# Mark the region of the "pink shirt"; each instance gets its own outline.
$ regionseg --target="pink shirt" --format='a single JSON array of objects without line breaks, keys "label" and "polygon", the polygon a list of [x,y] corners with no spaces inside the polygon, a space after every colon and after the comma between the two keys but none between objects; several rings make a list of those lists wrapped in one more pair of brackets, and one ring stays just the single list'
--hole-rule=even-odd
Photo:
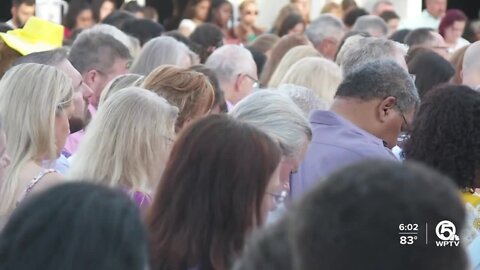
[{"label": "pink shirt", "polygon": [[[64,147],[65,151],[71,155],[73,155],[78,149],[78,147],[83,138],[85,134],[85,130],[83,129],[81,130],[70,135],[69,135],[67,139]],[[88,108],[88,109],[92,117],[93,118],[96,113],[97,110],[90,104],[89,103]]]}]

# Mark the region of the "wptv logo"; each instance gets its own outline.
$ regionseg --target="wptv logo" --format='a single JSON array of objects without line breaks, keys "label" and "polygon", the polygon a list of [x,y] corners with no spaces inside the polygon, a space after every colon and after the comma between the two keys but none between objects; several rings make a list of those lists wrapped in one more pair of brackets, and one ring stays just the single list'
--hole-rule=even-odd
[{"label": "wptv logo", "polygon": [[442,220],[444,221],[439,222],[436,227],[436,233],[437,237],[442,241],[436,241],[436,246],[439,247],[448,247],[448,246],[452,247],[456,246],[457,248],[460,244],[460,239],[458,235],[456,233],[456,229],[455,225],[451,222],[447,220]]}]

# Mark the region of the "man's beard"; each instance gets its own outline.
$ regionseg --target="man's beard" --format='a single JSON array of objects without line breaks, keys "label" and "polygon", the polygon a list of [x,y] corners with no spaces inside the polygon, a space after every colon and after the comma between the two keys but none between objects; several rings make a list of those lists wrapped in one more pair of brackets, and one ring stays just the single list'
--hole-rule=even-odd
[{"label": "man's beard", "polygon": [[69,120],[70,128],[70,134],[72,134],[74,133],[82,130],[87,126],[91,119],[91,115],[88,109],[86,111],[84,119],[73,117]]},{"label": "man's beard", "polygon": [[25,23],[21,22],[19,18],[18,17],[13,20],[14,24],[18,27],[16,28],[23,28],[23,27]]}]

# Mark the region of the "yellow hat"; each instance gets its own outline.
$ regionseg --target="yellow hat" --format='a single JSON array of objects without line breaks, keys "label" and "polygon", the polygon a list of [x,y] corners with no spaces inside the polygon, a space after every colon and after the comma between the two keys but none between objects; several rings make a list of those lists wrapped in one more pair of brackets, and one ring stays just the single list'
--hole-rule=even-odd
[{"label": "yellow hat", "polygon": [[11,30],[6,33],[0,33],[0,36],[8,46],[23,55],[27,55],[31,53],[46,51],[61,47],[63,42],[64,30],[64,26],[36,17],[31,17],[22,29]]}]

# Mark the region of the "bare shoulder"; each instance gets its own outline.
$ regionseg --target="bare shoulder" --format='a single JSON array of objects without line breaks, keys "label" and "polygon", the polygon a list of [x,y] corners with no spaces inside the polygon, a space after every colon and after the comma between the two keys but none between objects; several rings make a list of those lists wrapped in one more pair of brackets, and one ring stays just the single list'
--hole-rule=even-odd
[{"label": "bare shoulder", "polygon": [[43,191],[59,184],[61,184],[65,182],[64,177],[60,174],[56,172],[54,172],[46,175],[39,181],[31,191],[31,193],[35,193]]}]

